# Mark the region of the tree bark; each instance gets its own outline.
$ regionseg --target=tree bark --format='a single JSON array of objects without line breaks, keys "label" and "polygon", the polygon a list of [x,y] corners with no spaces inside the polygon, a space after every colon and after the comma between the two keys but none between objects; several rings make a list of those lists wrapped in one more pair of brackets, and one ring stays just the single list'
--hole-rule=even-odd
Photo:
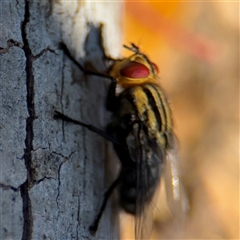
[{"label": "tree bark", "polygon": [[109,168],[112,168],[112,159],[109,160],[109,143],[99,136],[79,126],[53,119],[54,110],[57,110],[73,118],[103,129],[108,119],[105,107],[105,98],[110,80],[98,77],[85,76],[72,60],[67,57],[59,46],[62,41],[68,46],[72,55],[82,64],[103,72],[105,68],[102,60],[105,54],[111,57],[115,57],[119,55],[121,37],[120,24],[121,4],[114,2],[59,1],[24,0],[10,1],[1,1],[0,71],[0,109],[1,114],[0,135],[0,239],[119,239],[117,209],[113,198],[108,202],[95,237],[91,235],[88,229],[99,209],[104,193],[116,176]]}]

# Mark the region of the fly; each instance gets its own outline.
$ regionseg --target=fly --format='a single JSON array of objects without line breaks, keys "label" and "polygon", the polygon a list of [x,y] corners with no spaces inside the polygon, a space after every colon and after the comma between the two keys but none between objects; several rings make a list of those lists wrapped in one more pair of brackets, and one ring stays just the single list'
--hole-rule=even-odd
[{"label": "fly", "polygon": [[130,47],[123,46],[133,53],[130,57],[121,59],[115,61],[106,74],[86,70],[78,63],[73,59],[68,50],[64,47],[65,52],[81,69],[86,74],[90,74],[102,77],[106,77],[111,80],[111,84],[109,88],[106,105],[107,110],[112,112],[112,119],[104,131],[85,123],[74,120],[64,115],[59,112],[55,112],[55,118],[59,118],[85,127],[112,142],[116,153],[121,162],[122,166],[118,177],[112,184],[106,192],[99,212],[89,230],[94,234],[97,230],[99,222],[108,200],[115,188],[118,187],[120,204],[125,211],[131,214],[135,215],[135,239],[145,239],[150,237],[151,229],[145,222],[151,218],[151,202],[162,177],[165,166],[167,164],[170,174],[170,186],[171,190],[168,190],[175,205],[179,205],[180,208],[184,208],[181,198],[181,188],[179,178],[178,168],[175,156],[176,154],[171,113],[167,98],[159,84],[159,71],[156,65],[150,61],[146,55],[140,51],[136,45],[132,44]]}]

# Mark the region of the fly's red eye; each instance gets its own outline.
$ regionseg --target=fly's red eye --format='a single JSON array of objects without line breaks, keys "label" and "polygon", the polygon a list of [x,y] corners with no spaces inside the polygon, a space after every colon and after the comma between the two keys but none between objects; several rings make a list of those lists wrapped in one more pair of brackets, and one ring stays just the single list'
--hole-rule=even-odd
[{"label": "fly's red eye", "polygon": [[120,74],[124,77],[133,78],[144,78],[149,76],[149,69],[144,65],[140,63],[136,62],[131,62],[126,65],[120,70]]},{"label": "fly's red eye", "polygon": [[159,71],[158,66],[154,63],[153,62],[151,63],[155,71],[155,72],[159,73]]}]

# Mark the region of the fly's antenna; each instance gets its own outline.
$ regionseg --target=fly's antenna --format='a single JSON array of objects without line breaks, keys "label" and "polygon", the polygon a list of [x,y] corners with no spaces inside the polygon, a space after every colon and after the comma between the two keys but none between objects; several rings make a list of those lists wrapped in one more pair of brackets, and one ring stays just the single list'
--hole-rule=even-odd
[{"label": "fly's antenna", "polygon": [[131,46],[123,45],[123,47],[135,53],[140,53],[139,47],[133,43],[131,43]]},{"label": "fly's antenna", "polygon": [[131,43],[132,48],[135,52],[139,53],[140,51],[139,52],[139,47],[133,43]]}]

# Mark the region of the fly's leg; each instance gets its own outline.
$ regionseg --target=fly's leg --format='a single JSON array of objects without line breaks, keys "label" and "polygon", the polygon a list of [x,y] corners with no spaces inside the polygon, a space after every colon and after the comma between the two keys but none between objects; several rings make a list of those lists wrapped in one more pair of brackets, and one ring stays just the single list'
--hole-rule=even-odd
[{"label": "fly's leg", "polygon": [[[89,70],[85,69],[80,63],[76,61],[69,51],[65,44],[62,43],[60,47],[69,58],[70,59],[80,68],[83,73],[87,75],[91,75],[105,78],[109,79],[111,82],[108,93],[107,97],[107,101],[106,105],[108,110],[111,110],[114,103],[116,99],[115,93],[116,87],[117,82],[115,78],[109,75],[102,73]],[[118,145],[120,145],[125,148],[127,147],[121,143],[110,135],[104,131],[97,128],[93,126],[73,119],[57,111],[55,111],[54,118],[57,119],[61,119],[64,121],[70,122],[81,126],[85,127],[91,131],[96,133],[112,143]],[[103,212],[106,206],[107,202],[113,191],[119,184],[122,178],[124,171],[122,170],[118,177],[111,185],[107,191],[105,192],[103,201],[100,210],[96,216],[93,223],[89,228],[89,230],[93,235],[97,231],[99,222],[101,218]]]},{"label": "fly's leg", "polygon": [[107,78],[111,80],[111,82],[116,84],[116,79],[113,77],[107,74],[102,73],[98,72],[85,69],[80,63],[76,61],[76,59],[72,56],[67,47],[64,43],[61,43],[60,45],[60,49],[63,50],[64,53],[79,67],[83,73],[89,75],[93,75],[101,77]]},{"label": "fly's leg", "polygon": [[[104,195],[104,199],[101,206],[99,213],[97,214],[93,223],[89,228],[89,230],[93,235],[97,231],[99,222],[101,218],[103,212],[106,206],[107,202],[113,191],[119,184],[125,171],[122,170],[117,179],[116,179],[105,193]],[[70,122],[74,124],[76,124],[85,127],[90,130],[96,133],[106,139],[115,144],[122,145],[121,143],[114,139],[105,132],[95,127],[73,119],[55,110],[54,119],[60,119],[64,121]]]},{"label": "fly's leg", "polygon": [[76,61],[76,59],[72,56],[67,47],[64,43],[61,43],[60,45],[60,49],[62,49],[67,56],[80,68],[83,73],[87,75],[91,75],[105,78],[109,79],[111,82],[108,92],[106,104],[107,109],[111,111],[113,108],[116,98],[115,93],[117,82],[115,78],[107,74],[102,73],[89,70],[85,69],[80,63]]},{"label": "fly's leg", "polygon": [[98,228],[99,222],[101,218],[103,212],[106,206],[107,202],[113,191],[120,183],[125,172],[125,170],[122,170],[119,175],[117,179],[116,179],[105,193],[104,195],[104,199],[101,206],[99,213],[97,214],[95,219],[93,223],[89,228],[89,231],[93,234],[95,234]]},{"label": "fly's leg", "polygon": [[107,133],[106,132],[95,127],[91,125],[78,121],[67,116],[55,110],[54,119],[60,119],[64,121],[70,122],[81,126],[85,127],[91,131],[96,133],[104,138],[109,141],[113,143],[119,145],[123,145]]}]

